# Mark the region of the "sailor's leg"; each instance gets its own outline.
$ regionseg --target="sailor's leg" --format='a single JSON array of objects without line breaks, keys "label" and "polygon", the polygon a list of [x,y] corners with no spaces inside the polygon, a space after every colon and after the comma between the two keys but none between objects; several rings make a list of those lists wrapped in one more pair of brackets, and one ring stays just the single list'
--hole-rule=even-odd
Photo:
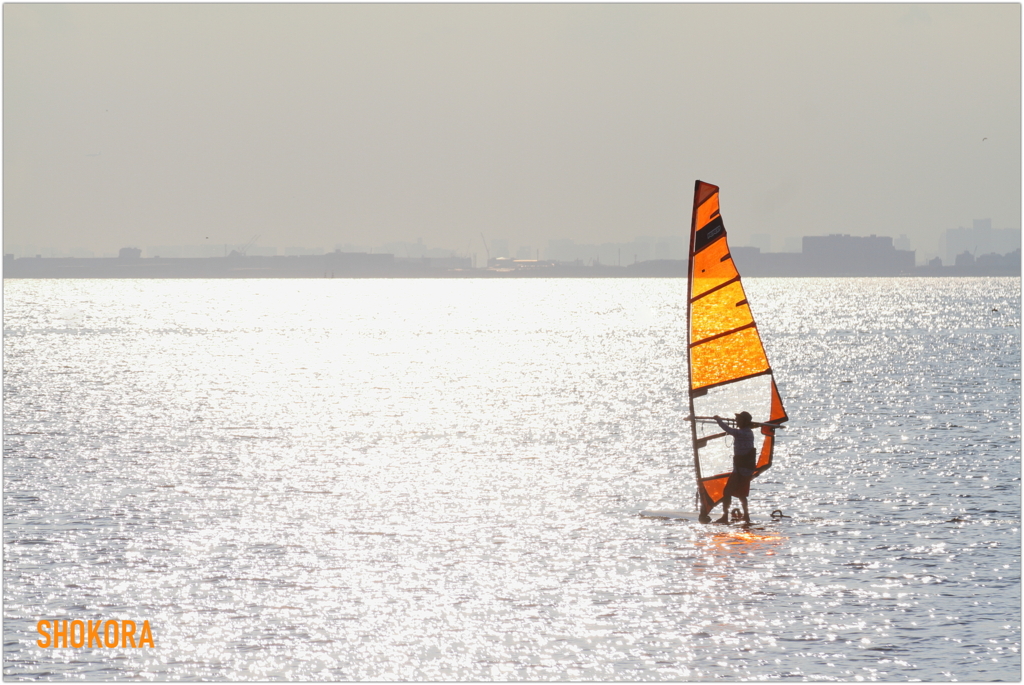
[{"label": "sailor's leg", "polygon": [[747,497],[738,496],[741,502],[743,511],[743,520],[747,523],[751,522],[749,517]]},{"label": "sailor's leg", "polygon": [[720,519],[719,519],[714,522],[718,523],[728,523],[729,512],[729,508],[731,501],[731,495],[724,495],[722,502],[723,510],[723,514]]}]

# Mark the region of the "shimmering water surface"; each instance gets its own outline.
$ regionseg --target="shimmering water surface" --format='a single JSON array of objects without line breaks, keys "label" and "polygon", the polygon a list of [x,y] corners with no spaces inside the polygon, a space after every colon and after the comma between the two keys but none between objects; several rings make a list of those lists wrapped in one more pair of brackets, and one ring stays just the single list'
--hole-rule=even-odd
[{"label": "shimmering water surface", "polygon": [[[4,673],[7,678],[307,680],[1018,680],[1020,676],[1020,281],[977,279],[747,279],[745,283],[791,417],[773,468],[753,483],[751,529],[643,518],[641,508],[692,508],[694,488],[687,426],[684,280],[464,280],[4,281]],[[150,620],[155,649],[40,649],[35,625],[42,618]],[[774,508],[792,517],[772,523]]]}]

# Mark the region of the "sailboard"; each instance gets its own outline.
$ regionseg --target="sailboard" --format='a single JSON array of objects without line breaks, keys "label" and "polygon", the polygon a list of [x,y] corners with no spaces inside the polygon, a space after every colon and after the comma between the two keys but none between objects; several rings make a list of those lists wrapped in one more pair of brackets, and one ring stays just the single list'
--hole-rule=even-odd
[{"label": "sailboard", "polygon": [[667,519],[685,520],[694,522],[698,521],[699,513],[694,511],[660,510],[645,510],[639,511],[639,516],[648,518]]},{"label": "sailboard", "polygon": [[777,430],[788,418],[738,271],[732,259],[720,210],[719,187],[697,180],[695,186],[689,246],[687,317],[690,423],[700,519],[706,521],[708,512],[723,499],[725,487],[733,468],[732,442],[712,417],[731,417],[742,411],[749,412],[755,424],[754,436],[757,456],[754,478],[772,466]]}]

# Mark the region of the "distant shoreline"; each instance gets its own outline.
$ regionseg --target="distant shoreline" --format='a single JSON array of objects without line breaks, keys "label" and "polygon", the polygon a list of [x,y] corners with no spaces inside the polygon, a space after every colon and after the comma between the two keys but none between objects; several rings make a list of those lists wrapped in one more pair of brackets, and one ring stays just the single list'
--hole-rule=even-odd
[{"label": "distant shoreline", "polygon": [[[313,256],[242,256],[191,258],[73,258],[16,258],[4,256],[3,279],[57,279],[231,278],[577,278],[686,278],[688,264],[682,260],[651,260],[624,266],[531,260],[509,260],[501,265],[488,268],[472,268],[469,258],[435,259],[397,259],[391,254],[335,253]],[[734,258],[746,278],[812,277],[1021,277],[1020,264],[977,264],[953,266],[922,266],[906,269],[850,267],[816,268],[797,262],[786,263],[785,268],[766,268],[737,254]]]}]

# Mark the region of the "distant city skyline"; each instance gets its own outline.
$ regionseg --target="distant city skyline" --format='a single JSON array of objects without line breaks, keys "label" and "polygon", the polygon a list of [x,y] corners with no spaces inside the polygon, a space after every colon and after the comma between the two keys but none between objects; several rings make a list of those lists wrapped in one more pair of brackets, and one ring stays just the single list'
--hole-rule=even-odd
[{"label": "distant city skyline", "polygon": [[721,186],[723,214],[737,245],[768,235],[775,250],[806,234],[903,235],[919,250],[930,250],[938,232],[989,217],[997,228],[1021,226],[1021,6],[1013,3],[887,4],[543,4],[60,4],[4,4],[4,246],[23,245],[113,253],[123,246],[242,245],[258,234],[263,246],[317,248],[422,241],[430,245],[483,255],[479,234],[542,250],[550,238],[593,244],[628,242],[638,235],[668,236],[686,233],[695,178]]},{"label": "distant city skyline", "polygon": [[[631,240],[618,242],[588,243],[568,238],[551,238],[538,245],[526,245],[509,238],[480,236],[463,249],[450,246],[433,245],[419,238],[415,241],[392,241],[361,245],[341,242],[323,246],[277,245],[262,245],[257,235],[242,243],[207,243],[195,245],[145,245],[137,243],[121,246],[139,248],[145,257],[208,257],[225,256],[233,250],[254,256],[277,256],[320,255],[335,251],[391,253],[398,257],[466,257],[482,264],[487,258],[550,259],[558,261],[593,260],[610,265],[622,265],[653,259],[685,259],[686,248],[682,234],[657,236],[636,236]],[[938,257],[946,265],[954,264],[956,256],[966,251],[977,257],[986,254],[1006,254],[1021,247],[1021,233],[1019,228],[993,228],[991,219],[975,219],[971,226],[945,230],[936,237],[930,248],[916,245],[905,234],[890,236],[896,249],[915,251],[915,263],[922,266]],[[19,258],[40,255],[48,257],[115,257],[119,250],[105,252],[78,246],[65,250],[48,246],[9,244],[3,252]],[[765,234],[754,234],[744,241],[730,231],[730,244],[734,247],[756,247],[763,253],[794,253],[803,251],[803,236],[790,237],[781,246]],[[843,234],[824,232],[815,236],[852,235],[862,237],[881,234]]]},{"label": "distant city skyline", "polygon": [[[123,247],[115,258],[53,258],[4,256],[4,278],[66,278],[79,279],[102,278],[384,278],[680,278],[688,276],[688,261],[680,258],[688,251],[682,238],[643,237],[631,243],[577,244],[571,240],[550,241],[545,260],[525,247],[512,259],[505,240],[494,241],[495,250],[479,263],[475,256],[457,256],[450,251],[428,249],[422,242],[389,244],[380,252],[335,250],[327,253],[276,255],[272,249],[255,255],[251,243],[220,255],[187,256],[183,249],[167,247],[153,250],[160,253],[144,259],[141,248]],[[748,277],[826,277],[908,277],[1019,276],[1021,272],[1021,251],[1019,246],[1006,254],[984,253],[950,246],[955,259],[945,266],[939,257],[917,264],[914,251],[905,249],[890,237],[835,234],[824,236],[805,236],[798,252],[762,252],[759,247],[730,245],[730,256]],[[997,244],[986,221],[969,234],[956,236],[963,242]]]}]

